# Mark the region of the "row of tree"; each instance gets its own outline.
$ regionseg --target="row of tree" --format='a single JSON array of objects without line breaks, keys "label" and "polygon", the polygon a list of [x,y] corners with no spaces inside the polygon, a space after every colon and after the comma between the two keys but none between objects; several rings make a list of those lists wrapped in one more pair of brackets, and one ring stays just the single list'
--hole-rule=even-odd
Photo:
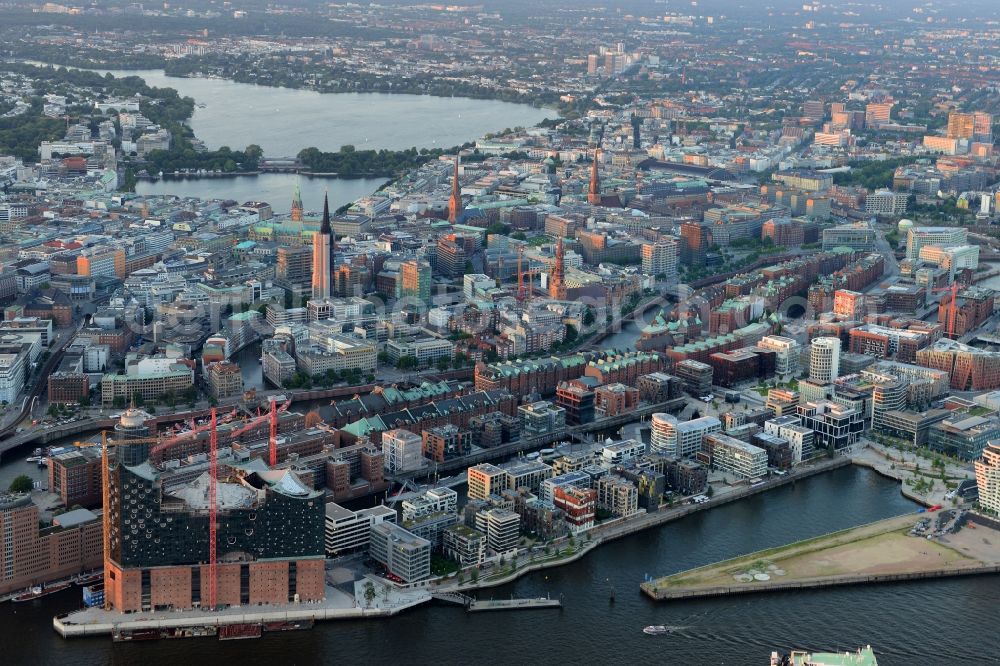
[{"label": "row of tree", "polygon": [[324,152],[314,147],[306,148],[299,152],[298,158],[309,171],[314,173],[335,174],[342,177],[392,177],[420,166],[447,154],[455,154],[462,148],[472,146],[467,144],[461,147],[424,149],[411,148],[397,151],[384,149],[378,150],[356,150],[353,145],[345,145],[335,152]]}]

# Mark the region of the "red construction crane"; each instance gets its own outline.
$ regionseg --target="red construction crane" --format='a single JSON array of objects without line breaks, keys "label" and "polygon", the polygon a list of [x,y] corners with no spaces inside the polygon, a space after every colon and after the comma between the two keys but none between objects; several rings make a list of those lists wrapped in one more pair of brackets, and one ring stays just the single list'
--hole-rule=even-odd
[{"label": "red construction crane", "polygon": [[[181,442],[195,437],[200,433],[210,429],[212,426],[208,422],[197,427],[192,418],[191,426],[191,430],[172,437],[161,438],[156,446],[150,451],[150,459],[155,460],[157,454]],[[235,408],[223,418],[223,423],[228,423],[236,416],[237,411]]]},{"label": "red construction crane", "polygon": [[270,421],[269,444],[269,466],[273,468],[277,463],[277,444],[278,422],[278,413],[275,398],[270,397]]},{"label": "red construction crane", "polygon": [[[276,408],[276,413],[272,416],[270,409],[268,412],[247,421],[241,426],[234,430],[229,436],[234,440],[245,433],[268,419],[277,419],[277,414],[287,411],[292,402],[289,397],[281,406]],[[272,398],[272,404],[276,403]]]},{"label": "red construction crane", "polygon": [[214,611],[217,607],[217,477],[218,469],[217,446],[217,418],[216,409],[212,407],[210,422],[211,426],[210,433],[209,458],[210,467],[209,476],[209,496],[208,500],[209,508],[209,608]]}]

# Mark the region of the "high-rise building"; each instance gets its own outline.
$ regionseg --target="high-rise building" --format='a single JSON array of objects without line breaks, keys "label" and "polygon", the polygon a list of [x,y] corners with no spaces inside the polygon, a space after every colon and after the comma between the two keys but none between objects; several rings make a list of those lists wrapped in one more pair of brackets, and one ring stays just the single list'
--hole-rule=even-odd
[{"label": "high-rise building", "polygon": [[487,535],[487,544],[490,550],[496,553],[505,553],[517,548],[520,528],[520,516],[512,511],[495,507],[477,517],[478,524]]},{"label": "high-rise building", "polygon": [[887,188],[881,188],[867,195],[865,202],[865,212],[878,215],[901,215],[907,210],[909,193],[905,192],[899,192],[891,190]]},{"label": "high-rise building", "polygon": [[978,112],[970,113],[952,112],[948,116],[947,137],[954,139],[964,139],[976,142],[993,144],[992,130],[993,122],[993,114]]},{"label": "high-rise building", "polygon": [[680,235],[681,239],[680,256],[682,263],[689,265],[702,266],[709,248],[712,244],[712,234],[709,228],[696,222],[689,222],[680,224]]},{"label": "high-rise building", "polygon": [[423,260],[413,259],[402,263],[400,267],[399,298],[405,298],[416,299],[429,306],[431,297],[432,271],[429,263]]},{"label": "high-rise building", "polygon": [[329,299],[332,294],[332,284],[334,265],[334,241],[330,221],[328,197],[325,194],[322,220],[320,230],[313,238],[312,292],[313,299]]},{"label": "high-rise building", "polygon": [[870,103],[866,105],[865,116],[866,127],[870,129],[878,129],[879,126],[889,123],[891,118],[891,111],[894,104],[890,102],[888,103]]},{"label": "high-rise building", "polygon": [[276,267],[275,272],[277,279],[294,285],[307,285],[311,283],[313,253],[308,246],[280,246],[276,252]]},{"label": "high-rise building", "polygon": [[869,251],[873,249],[876,238],[874,230],[865,223],[856,223],[835,226],[823,229],[822,234],[822,247],[825,251],[840,247],[846,247],[853,250],[862,251]]},{"label": "high-rise building", "polygon": [[975,469],[980,505],[985,508],[996,513],[1000,513],[1000,442],[995,441],[990,443],[985,447],[979,460],[975,461]]},{"label": "high-rise building", "polygon": [[710,393],[713,382],[713,369],[711,365],[692,359],[685,359],[675,364],[674,374],[683,381],[685,390],[692,395],[700,397]]},{"label": "high-rise building", "polygon": [[721,433],[716,433],[705,436],[703,447],[704,451],[710,455],[714,467],[724,473],[728,473],[742,479],[751,479],[763,477],[767,472],[768,457],[766,450]]},{"label": "high-rise building", "polygon": [[829,337],[815,338],[811,343],[809,377],[810,381],[820,384],[831,384],[839,376],[839,360],[841,349],[841,342],[839,338]]},{"label": "high-rise building", "polygon": [[885,377],[873,382],[872,387],[872,429],[879,430],[884,426],[886,414],[891,411],[897,411],[905,409],[907,401],[907,383],[894,377]]},{"label": "high-rise building", "polygon": [[456,239],[453,235],[448,235],[440,238],[437,243],[437,268],[439,273],[448,277],[457,277],[465,274],[467,255],[464,246],[460,238]]},{"label": "high-rise building", "polygon": [[803,102],[803,115],[804,117],[814,121],[818,121],[823,119],[825,115],[825,105],[823,101],[817,100],[811,100]]},{"label": "high-rise building", "polygon": [[454,165],[454,169],[451,194],[449,200],[448,209],[449,213],[448,218],[449,222],[454,223],[461,221],[463,209],[459,179],[459,171],[460,157],[456,154]]},{"label": "high-rise building", "polygon": [[811,429],[814,433],[813,447],[836,451],[853,447],[865,426],[865,415],[855,407],[843,405],[825,399],[800,405],[796,410],[802,426]]},{"label": "high-rise building", "polygon": [[676,279],[677,272],[678,250],[679,246],[677,241],[672,239],[660,239],[655,242],[642,245],[642,273],[651,276],[663,276],[663,279],[669,282]]}]

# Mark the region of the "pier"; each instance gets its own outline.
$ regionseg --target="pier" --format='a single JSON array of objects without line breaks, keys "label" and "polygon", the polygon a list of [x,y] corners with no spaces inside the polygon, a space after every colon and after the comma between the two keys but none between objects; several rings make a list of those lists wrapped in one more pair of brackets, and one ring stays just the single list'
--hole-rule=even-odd
[{"label": "pier", "polygon": [[[939,512],[913,513],[738,557],[642,583],[641,591],[655,600],[663,601],[863,584],[897,582],[957,576],[1000,574],[1000,535],[996,523],[968,513],[966,526],[954,531],[946,528],[960,523],[951,509]],[[916,527],[925,521],[927,527]]]},{"label": "pier", "polygon": [[523,610],[557,608],[561,608],[561,600],[547,597],[539,598],[521,598],[478,600],[458,592],[432,592],[433,599],[447,603],[463,606],[467,612],[477,612],[511,610]]},{"label": "pier", "polygon": [[561,608],[561,603],[559,599],[539,598],[527,598],[523,599],[490,600],[480,601],[474,601],[467,608],[468,612],[498,611],[501,610],[523,610],[553,608]]}]

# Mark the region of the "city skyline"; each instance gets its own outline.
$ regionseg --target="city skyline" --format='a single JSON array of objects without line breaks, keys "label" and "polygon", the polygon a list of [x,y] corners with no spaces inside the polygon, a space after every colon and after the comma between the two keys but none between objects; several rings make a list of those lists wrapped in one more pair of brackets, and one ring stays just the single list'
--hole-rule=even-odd
[{"label": "city skyline", "polygon": [[[995,67],[1000,8],[986,2],[780,2],[763,7],[708,0],[681,6],[643,0],[459,5],[183,2],[142,8],[115,0],[103,5],[13,2],[0,31],[0,478],[0,609],[13,633],[47,633],[11,650],[12,663],[110,660],[140,648],[152,664],[183,658],[186,643],[225,658],[262,659],[226,640],[256,638],[265,651],[290,630],[314,630],[315,655],[286,644],[286,658],[330,660],[333,639],[381,664],[407,655],[419,664],[450,654],[505,663],[568,658],[715,663],[897,663],[981,662],[995,588],[1000,427],[1000,68]],[[896,620],[875,633],[860,620],[866,607],[884,607]],[[461,632],[412,631],[453,621],[448,604],[469,613]],[[939,636],[912,639],[912,628],[929,616],[941,618]]]}]

